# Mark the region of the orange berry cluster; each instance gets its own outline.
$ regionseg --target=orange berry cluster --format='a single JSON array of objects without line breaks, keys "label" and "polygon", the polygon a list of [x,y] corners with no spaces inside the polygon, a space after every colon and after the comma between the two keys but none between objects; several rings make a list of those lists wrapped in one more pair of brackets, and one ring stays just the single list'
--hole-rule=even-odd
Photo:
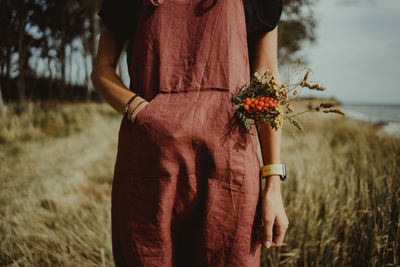
[{"label": "orange berry cluster", "polygon": [[262,112],[267,111],[271,108],[275,108],[276,106],[276,101],[274,98],[270,97],[266,97],[262,96],[263,97],[254,97],[250,98],[248,97],[242,100],[243,104],[243,108],[248,112]]}]

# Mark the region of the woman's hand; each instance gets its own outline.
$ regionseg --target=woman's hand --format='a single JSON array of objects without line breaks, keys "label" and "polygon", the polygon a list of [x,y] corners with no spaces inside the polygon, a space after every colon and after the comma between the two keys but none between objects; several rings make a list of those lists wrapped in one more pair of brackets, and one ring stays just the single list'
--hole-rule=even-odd
[{"label": "woman's hand", "polygon": [[262,216],[264,223],[264,227],[263,244],[266,248],[273,247],[281,247],[289,222],[285,212],[280,187],[281,180],[279,175],[272,175],[267,177],[266,185],[263,193],[262,206]]}]

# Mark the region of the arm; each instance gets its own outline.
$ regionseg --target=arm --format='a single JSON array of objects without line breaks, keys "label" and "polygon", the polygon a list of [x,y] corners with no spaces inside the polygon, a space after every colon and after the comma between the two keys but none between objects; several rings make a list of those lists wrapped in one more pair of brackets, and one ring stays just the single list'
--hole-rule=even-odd
[{"label": "arm", "polygon": [[[282,182],[279,175],[271,175],[266,178],[266,182],[263,194],[262,209],[264,224],[264,241],[269,241],[272,247],[281,246],[288,224],[288,220],[284,209],[280,187]],[[274,30],[264,33],[257,42],[255,47],[252,71],[258,70],[260,73],[264,73],[268,68],[271,72],[279,85],[281,82],[278,68],[277,51],[277,41],[278,25]],[[269,125],[257,125],[258,133],[264,166],[265,164],[280,163],[280,145],[282,132],[281,128],[277,131]],[[275,226],[275,231],[273,234],[273,226]],[[265,248],[269,246],[264,242]]]},{"label": "arm", "polygon": [[[91,79],[95,88],[104,100],[114,108],[119,113],[124,114],[124,109],[126,104],[135,93],[129,90],[122,82],[120,78],[116,73],[116,69],[122,49],[124,45],[124,41],[105,27],[102,27],[97,54],[92,73],[91,74]],[[128,114],[144,99],[138,95],[132,102],[129,107]],[[134,121],[136,115],[147,103],[147,101],[140,105],[135,111],[132,116],[132,121]]]},{"label": "arm", "polygon": [[[254,56],[254,64],[252,69],[257,70],[261,73],[263,73],[268,69],[271,71],[278,84],[281,84],[278,66],[277,53],[277,38],[278,26],[273,30],[266,33],[260,38],[256,44]],[[259,139],[262,152],[263,164],[280,163],[280,151],[281,131],[281,127],[277,132],[269,125],[262,124],[257,126]],[[266,188],[274,187],[274,188],[279,190],[281,182],[279,175],[270,175],[266,181]]]}]

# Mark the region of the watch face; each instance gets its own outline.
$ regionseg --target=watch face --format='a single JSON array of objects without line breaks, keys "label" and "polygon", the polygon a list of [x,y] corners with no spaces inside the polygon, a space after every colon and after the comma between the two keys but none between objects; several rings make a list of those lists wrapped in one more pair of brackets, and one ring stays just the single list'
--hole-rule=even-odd
[{"label": "watch face", "polygon": [[284,163],[282,163],[283,171],[283,180],[286,180],[286,164]]}]

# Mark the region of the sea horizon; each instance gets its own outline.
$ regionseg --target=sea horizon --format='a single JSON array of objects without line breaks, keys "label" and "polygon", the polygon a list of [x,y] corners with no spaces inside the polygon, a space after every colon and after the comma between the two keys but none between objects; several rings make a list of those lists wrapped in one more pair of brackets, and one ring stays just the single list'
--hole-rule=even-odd
[{"label": "sea horizon", "polygon": [[345,102],[341,101],[342,110],[349,118],[361,121],[375,123],[381,125],[380,129],[385,132],[395,136],[400,136],[400,103],[382,103],[360,102],[347,101]]}]

